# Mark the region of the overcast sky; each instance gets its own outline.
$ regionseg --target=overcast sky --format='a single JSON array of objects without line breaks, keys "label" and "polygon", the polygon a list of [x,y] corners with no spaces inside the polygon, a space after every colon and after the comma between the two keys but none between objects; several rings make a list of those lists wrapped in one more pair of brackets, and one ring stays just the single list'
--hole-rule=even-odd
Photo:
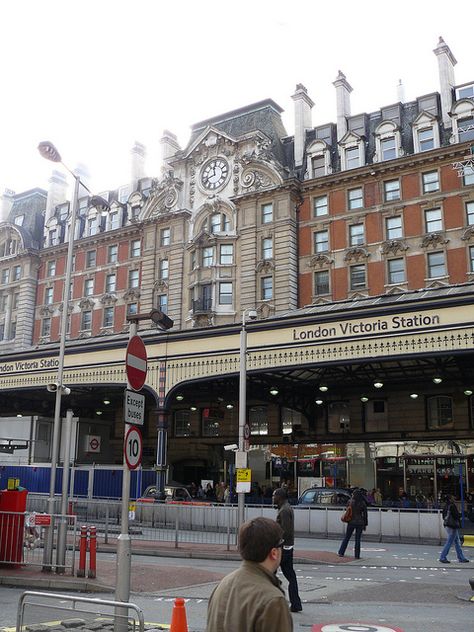
[{"label": "overcast sky", "polygon": [[288,134],[294,134],[292,95],[298,82],[304,83],[316,104],[313,110],[313,125],[336,120],[334,79],[341,68],[352,87],[352,113],[372,111],[396,101],[396,84],[402,78],[407,100],[439,89],[437,63],[433,50],[441,34],[458,61],[455,71],[457,84],[474,80],[472,32],[474,4],[468,1],[458,8],[437,0],[427,3],[402,0],[393,5],[371,0],[324,2],[320,0],[175,0],[171,2],[152,0],[5,0],[0,3],[2,82],[0,129],[0,194],[6,187],[18,192],[37,186],[46,187],[53,165],[40,157],[36,149],[39,140],[53,140],[66,163],[74,168],[80,161],[88,166],[95,193],[129,182],[130,148],[136,139],[147,146],[147,175],[159,175],[159,140],[165,128],[177,134],[181,146],[186,145],[192,123],[267,98],[273,98],[285,111],[283,117]]}]

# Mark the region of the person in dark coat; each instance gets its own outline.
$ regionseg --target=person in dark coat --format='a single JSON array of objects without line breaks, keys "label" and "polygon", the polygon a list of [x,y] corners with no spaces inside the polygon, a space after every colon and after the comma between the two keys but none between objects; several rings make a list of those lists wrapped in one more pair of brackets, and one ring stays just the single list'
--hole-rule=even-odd
[{"label": "person in dark coat", "polygon": [[461,525],[461,517],[453,496],[451,495],[447,495],[445,504],[442,513],[444,526],[448,536],[444,547],[441,553],[439,561],[442,563],[450,563],[447,556],[453,543],[454,543],[458,561],[462,563],[466,563],[470,561],[465,556],[462,550],[460,541],[459,532]]},{"label": "person in dark coat", "polygon": [[348,504],[352,509],[352,518],[347,524],[346,533],[338,552],[339,557],[343,557],[352,534],[355,531],[354,555],[356,559],[360,559],[360,548],[362,531],[366,529],[368,523],[367,504],[365,497],[362,491],[358,489],[353,491],[352,496]]},{"label": "person in dark coat", "polygon": [[288,581],[288,592],[291,606],[290,610],[294,613],[302,611],[302,603],[299,595],[297,579],[293,566],[294,528],[294,515],[293,508],[289,505],[286,490],[282,488],[277,488],[273,493],[273,501],[278,510],[276,521],[282,528],[284,541],[280,566],[283,574]]}]

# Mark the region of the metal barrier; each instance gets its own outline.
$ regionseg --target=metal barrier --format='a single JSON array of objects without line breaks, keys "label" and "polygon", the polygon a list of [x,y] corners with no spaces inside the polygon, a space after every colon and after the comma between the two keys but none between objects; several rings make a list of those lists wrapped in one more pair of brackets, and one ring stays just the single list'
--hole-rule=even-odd
[{"label": "metal barrier", "polygon": [[[142,610],[133,603],[120,602],[95,598],[82,597],[44,592],[26,591],[20,597],[17,613],[16,632],[23,632],[28,625],[27,616],[27,608],[35,610],[30,624],[38,624],[43,616],[40,611],[47,609],[46,615],[50,620],[53,616],[51,613],[61,612],[71,615],[71,612],[76,619],[79,614],[84,623],[75,622],[74,630],[99,630],[101,623],[105,630],[107,622],[113,621],[115,630],[122,629],[131,632],[144,632],[144,616]],[[135,614],[134,618],[129,615],[131,611]],[[60,627],[59,623],[55,627]]]},{"label": "metal barrier", "polygon": [[44,547],[47,530],[53,529],[53,543],[57,541],[58,530],[61,524],[66,525],[66,536],[67,540],[66,553],[64,564],[52,564],[55,568],[74,573],[76,533],[76,517],[72,515],[63,516],[59,515],[41,514],[26,512],[0,512],[0,564],[19,565],[44,565]]}]

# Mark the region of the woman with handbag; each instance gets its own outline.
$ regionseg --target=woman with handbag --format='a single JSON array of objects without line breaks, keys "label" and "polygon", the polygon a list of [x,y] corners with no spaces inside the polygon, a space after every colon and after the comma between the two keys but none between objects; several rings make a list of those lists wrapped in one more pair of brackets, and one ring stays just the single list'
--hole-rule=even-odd
[{"label": "woman with handbag", "polygon": [[346,511],[341,520],[347,523],[346,533],[338,552],[339,557],[343,557],[352,534],[355,530],[355,535],[354,554],[356,559],[360,559],[360,548],[362,531],[366,528],[368,523],[367,506],[365,496],[361,490],[355,489],[353,493],[348,505]]},{"label": "woman with handbag", "polygon": [[453,543],[454,543],[458,561],[462,563],[468,563],[470,560],[466,558],[462,550],[460,540],[459,530],[461,527],[461,518],[453,495],[447,495],[445,505],[442,512],[443,518],[443,523],[448,536],[444,547],[441,553],[439,561],[446,564],[451,562],[447,558],[447,556]]}]

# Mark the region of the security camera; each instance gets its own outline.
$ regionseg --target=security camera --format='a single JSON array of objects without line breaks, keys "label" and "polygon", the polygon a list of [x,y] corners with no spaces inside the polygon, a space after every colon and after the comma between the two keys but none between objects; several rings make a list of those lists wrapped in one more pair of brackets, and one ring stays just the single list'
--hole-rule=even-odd
[{"label": "security camera", "polygon": [[229,451],[234,451],[238,450],[238,445],[236,444],[227,444],[229,445],[224,445],[224,450]]},{"label": "security camera", "polygon": [[251,320],[257,320],[258,316],[258,315],[256,310],[249,310],[248,315],[248,319]]},{"label": "security camera", "polygon": [[52,393],[56,393],[58,389],[59,385],[58,381],[57,382],[51,383],[46,386],[48,392]]}]

